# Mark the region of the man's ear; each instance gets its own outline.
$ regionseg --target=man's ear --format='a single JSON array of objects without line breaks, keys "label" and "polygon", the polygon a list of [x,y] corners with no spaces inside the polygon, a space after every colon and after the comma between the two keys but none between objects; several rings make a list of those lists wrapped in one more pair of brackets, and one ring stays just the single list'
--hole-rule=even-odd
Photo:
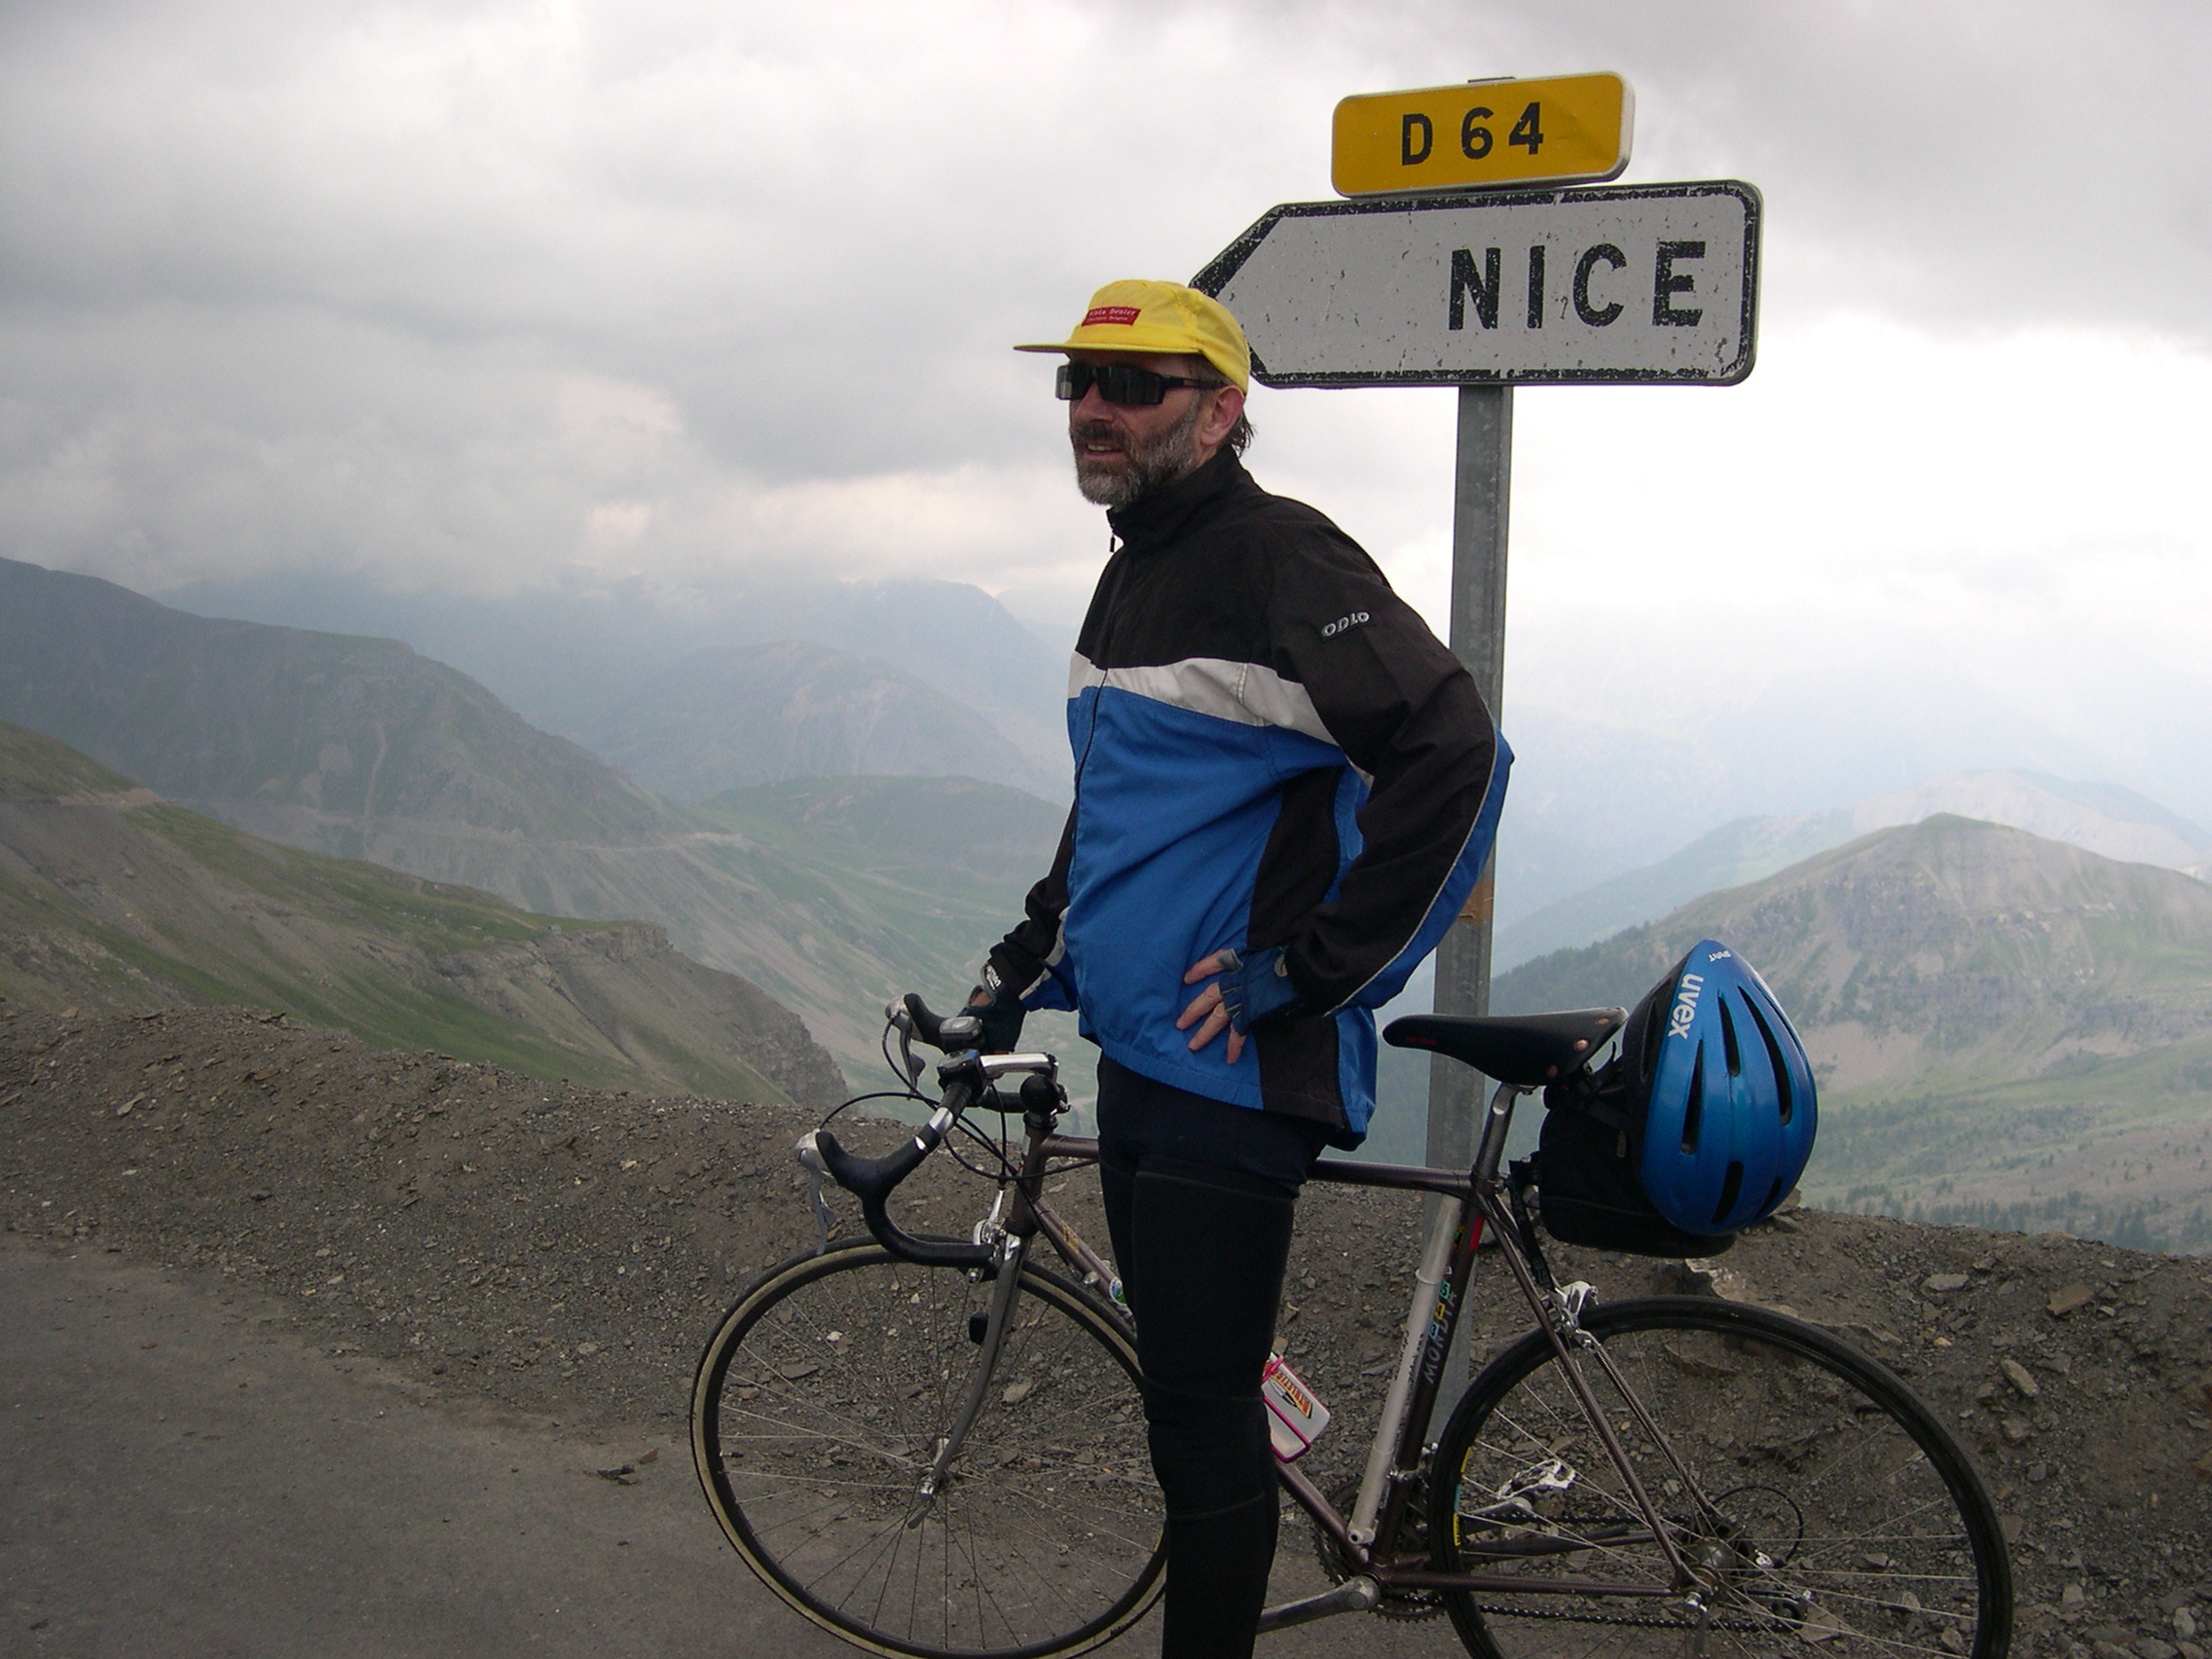
[{"label": "man's ear", "polygon": [[1240,388],[1229,384],[1213,391],[1211,405],[1195,435],[1199,448],[1210,452],[1224,442],[1235,427],[1244,409],[1245,392]]}]

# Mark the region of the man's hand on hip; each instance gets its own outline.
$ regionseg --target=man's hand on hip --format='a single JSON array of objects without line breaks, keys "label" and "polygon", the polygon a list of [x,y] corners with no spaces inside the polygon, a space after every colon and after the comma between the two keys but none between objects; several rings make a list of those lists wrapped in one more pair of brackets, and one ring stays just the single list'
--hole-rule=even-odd
[{"label": "man's hand on hip", "polygon": [[1185,985],[1210,980],[1177,1019],[1178,1030],[1198,1026],[1187,1045],[1193,1052],[1203,1050],[1226,1029],[1228,1033],[1227,1063],[1234,1066],[1240,1058],[1250,1028],[1272,1020],[1293,1017],[1306,1012],[1306,1003],[1290,979],[1279,947],[1240,954],[1232,948],[1216,952],[1192,965],[1184,977]]},{"label": "man's hand on hip", "polygon": [[[1227,1063],[1234,1066],[1240,1059],[1246,1040],[1244,1034],[1232,1027],[1232,1016],[1224,1001],[1220,982],[1208,983],[1189,1004],[1177,1020],[1177,1029],[1186,1030],[1198,1023],[1198,1029],[1191,1036],[1188,1047],[1194,1051],[1202,1051],[1227,1029],[1228,1033]],[[1224,974],[1237,959],[1234,951],[1221,951],[1205,957],[1186,971],[1183,981],[1187,985]]]}]

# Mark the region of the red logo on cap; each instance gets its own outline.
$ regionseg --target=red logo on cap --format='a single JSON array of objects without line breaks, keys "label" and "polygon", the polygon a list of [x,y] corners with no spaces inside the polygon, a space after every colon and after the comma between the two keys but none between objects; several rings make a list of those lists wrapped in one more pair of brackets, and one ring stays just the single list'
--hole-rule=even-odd
[{"label": "red logo on cap", "polygon": [[1101,306],[1090,309],[1086,314],[1081,325],[1086,327],[1103,324],[1133,326],[1139,318],[1139,308],[1124,306]]}]

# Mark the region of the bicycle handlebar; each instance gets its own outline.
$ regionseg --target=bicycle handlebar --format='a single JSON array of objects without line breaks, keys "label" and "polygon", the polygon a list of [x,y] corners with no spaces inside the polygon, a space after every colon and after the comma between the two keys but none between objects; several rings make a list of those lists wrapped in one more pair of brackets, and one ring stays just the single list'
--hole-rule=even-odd
[{"label": "bicycle handlebar", "polygon": [[825,1175],[859,1198],[868,1232],[892,1254],[919,1265],[952,1267],[964,1270],[988,1269],[995,1254],[990,1246],[950,1239],[927,1239],[906,1234],[888,1216],[888,1195],[940,1144],[949,1125],[974,1099],[974,1086],[963,1078],[947,1085],[943,1104],[911,1138],[888,1154],[869,1160],[846,1152],[828,1129],[816,1129],[799,1138],[798,1160],[819,1177]]},{"label": "bicycle handlebar", "polygon": [[887,1018],[903,1032],[908,1031],[948,1054],[973,1049],[983,1035],[980,1017],[965,1013],[940,1016],[932,1012],[916,993],[908,993],[886,1008]]},{"label": "bicycle handlebar", "polygon": [[[906,1142],[882,1157],[867,1159],[847,1152],[826,1127],[809,1131],[796,1142],[797,1159],[817,1181],[827,1178],[859,1198],[869,1234],[895,1256],[921,1265],[988,1270],[996,1260],[993,1246],[952,1239],[925,1238],[906,1234],[888,1216],[888,1196],[940,1146],[955,1122],[981,1097],[995,1077],[1019,1072],[1051,1077],[1057,1064],[1049,1054],[1033,1053],[983,1056],[971,1050],[955,1055],[940,1069],[944,1088],[940,1106]],[[829,1211],[820,1203],[818,1187],[813,1200],[827,1235]],[[941,1029],[949,1020],[933,1021]]]}]

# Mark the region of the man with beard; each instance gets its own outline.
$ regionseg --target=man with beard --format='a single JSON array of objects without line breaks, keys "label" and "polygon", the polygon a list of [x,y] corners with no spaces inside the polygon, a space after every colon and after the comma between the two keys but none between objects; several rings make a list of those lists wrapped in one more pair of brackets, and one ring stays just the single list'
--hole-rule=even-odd
[{"label": "man with beard", "polygon": [[1493,840],[1510,756],[1471,679],[1353,541],[1313,509],[1265,492],[1242,467],[1251,355],[1239,323],[1218,301],[1176,283],[1122,280],[1101,289],[1067,341],[1019,350],[1058,352],[1079,490],[1107,512],[1117,541],[1081,630],[1070,678],[1075,799],[1052,869],[1030,892],[1024,919],[994,949],[970,1008],[982,1015],[986,1048],[1012,1049],[1025,1009],[1074,1009],[1099,1050],[1100,1177],[1114,1256],[1136,1320],[1150,1449],[1168,1513],[1163,1656],[1249,1655],[1274,1549],[1278,1501],[1261,1384],[1279,1305],[1297,1191],[1323,1146],[1357,1147],[1374,1107],[1375,1009],[1394,995],[1467,903]]}]

